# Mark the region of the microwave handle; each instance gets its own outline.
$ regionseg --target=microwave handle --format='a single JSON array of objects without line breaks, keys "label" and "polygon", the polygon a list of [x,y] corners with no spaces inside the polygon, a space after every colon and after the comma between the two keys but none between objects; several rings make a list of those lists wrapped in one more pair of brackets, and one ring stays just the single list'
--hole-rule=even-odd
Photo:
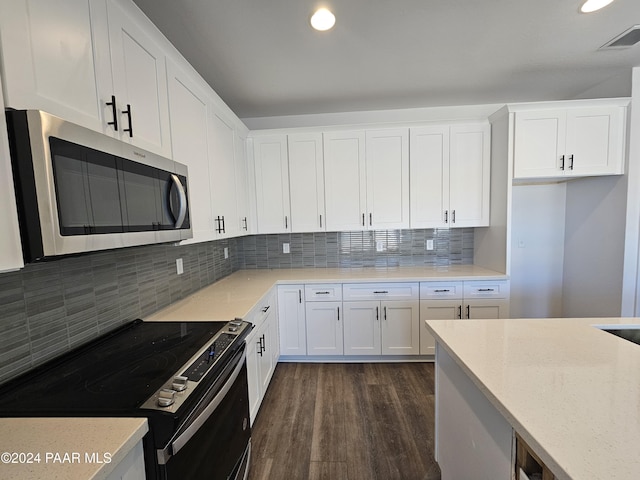
[{"label": "microwave handle", "polygon": [[180,228],[184,222],[186,216],[187,208],[187,202],[186,193],[182,184],[180,180],[177,175],[171,174],[174,185],[177,189],[179,201],[179,211],[178,216],[175,222],[175,228]]},{"label": "microwave handle", "polygon": [[176,455],[202,426],[217,408],[230,390],[241,371],[245,363],[246,357],[246,350],[245,350],[229,378],[221,389],[215,396],[209,404],[189,426],[184,431],[181,435],[176,438],[166,447],[162,450],[157,450],[159,464],[166,464],[172,455]]}]

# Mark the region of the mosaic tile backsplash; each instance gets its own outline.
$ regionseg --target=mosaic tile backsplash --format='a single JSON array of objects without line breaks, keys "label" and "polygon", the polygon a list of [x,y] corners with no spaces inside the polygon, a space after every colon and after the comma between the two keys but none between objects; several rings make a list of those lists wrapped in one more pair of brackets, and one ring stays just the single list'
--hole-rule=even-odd
[{"label": "mosaic tile backsplash", "polygon": [[[29,265],[17,272],[0,274],[0,383],[5,381],[131,320],[148,315],[240,269],[322,267],[348,268],[464,264],[473,264],[473,229],[449,230],[406,230],[300,234],[258,235],[184,246],[157,245],[108,251]],[[184,275],[176,275],[176,258],[183,258]],[[434,239],[434,251],[425,250],[426,239]],[[290,243],[290,254],[282,253],[282,243]],[[230,258],[224,259],[224,248],[228,248]],[[379,244],[383,251],[376,251]]]}]

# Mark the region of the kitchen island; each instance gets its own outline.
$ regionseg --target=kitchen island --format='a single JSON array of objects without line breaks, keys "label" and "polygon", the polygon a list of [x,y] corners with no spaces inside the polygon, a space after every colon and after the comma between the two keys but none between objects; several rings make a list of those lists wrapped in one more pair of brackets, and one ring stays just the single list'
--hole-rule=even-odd
[{"label": "kitchen island", "polygon": [[640,346],[601,330],[597,325],[612,328],[640,323],[639,319],[619,318],[589,318],[585,319],[521,319],[453,321],[445,320],[427,320],[427,328],[436,339],[436,458],[442,470],[442,479],[473,478],[510,479],[514,471],[516,433],[557,479],[585,480],[640,479],[640,380]]}]

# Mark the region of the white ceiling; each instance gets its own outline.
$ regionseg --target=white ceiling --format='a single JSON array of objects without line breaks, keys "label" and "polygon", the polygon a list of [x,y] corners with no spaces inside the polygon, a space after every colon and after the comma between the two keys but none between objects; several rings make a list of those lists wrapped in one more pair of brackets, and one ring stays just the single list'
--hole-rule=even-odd
[{"label": "white ceiling", "polygon": [[[319,0],[133,0],[241,118],[318,113],[545,100],[573,99],[593,87],[614,78],[628,78],[610,92],[614,96],[629,96],[630,69],[640,65],[640,44],[623,50],[598,51],[601,46],[634,24],[640,24],[640,0],[618,0],[595,14],[579,14],[580,0]],[[320,2],[332,8],[337,18],[335,27],[329,32],[316,32],[309,27],[308,18]]]}]

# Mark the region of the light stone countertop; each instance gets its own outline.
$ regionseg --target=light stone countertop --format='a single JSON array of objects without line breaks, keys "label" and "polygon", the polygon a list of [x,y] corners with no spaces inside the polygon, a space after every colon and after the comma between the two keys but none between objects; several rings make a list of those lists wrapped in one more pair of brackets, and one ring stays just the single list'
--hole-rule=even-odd
[{"label": "light stone countertop", "polygon": [[[135,446],[148,431],[147,418],[0,418],[0,454],[2,458],[0,465],[0,478],[4,479],[37,480],[73,479],[86,480],[104,480]],[[40,463],[7,463],[5,455],[13,453],[40,454]],[[97,463],[97,459],[105,460],[110,455],[110,463]]]},{"label": "light stone countertop", "polygon": [[440,267],[356,268],[347,269],[329,268],[276,269],[240,270],[174,304],[167,307],[145,318],[145,320],[164,321],[224,321],[237,317],[244,318],[266,293],[276,284],[307,283],[354,283],[399,281],[410,282],[433,281],[484,280],[508,279],[508,275],[473,265],[456,265]]},{"label": "light stone countertop", "polygon": [[640,346],[600,330],[593,325],[619,324],[626,325],[640,324],[639,318],[585,318],[579,319],[521,319],[452,321],[448,320],[429,320],[426,325],[442,346],[533,450],[560,480],[631,480],[640,478]]}]

